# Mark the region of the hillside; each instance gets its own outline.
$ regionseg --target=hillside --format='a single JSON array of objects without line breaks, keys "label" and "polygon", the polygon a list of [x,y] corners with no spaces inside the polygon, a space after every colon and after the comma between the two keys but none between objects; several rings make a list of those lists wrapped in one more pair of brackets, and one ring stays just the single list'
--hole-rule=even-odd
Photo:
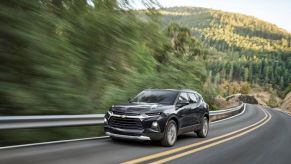
[{"label": "hillside", "polygon": [[291,113],[291,92],[289,92],[286,96],[282,103],[281,108],[282,109],[287,111]]},{"label": "hillside", "polygon": [[291,34],[285,30],[280,28],[273,24],[261,20],[251,16],[209,9],[192,7],[174,7],[172,8],[166,8],[159,10],[162,16],[162,20],[164,25],[174,22],[191,29],[192,35],[197,39],[201,41],[204,47],[208,49],[208,53],[213,55],[207,55],[208,69],[213,81],[220,83],[224,80],[234,81],[247,81],[253,84],[262,84],[268,88],[270,84],[274,89],[284,90],[291,81],[291,75],[287,72],[291,72]]},{"label": "hillside", "polygon": [[[237,49],[249,49],[257,51],[278,51],[291,52],[291,34],[275,25],[261,20],[251,16],[248,16],[236,13],[225,12],[217,10],[213,10],[204,8],[188,7],[175,7],[169,8],[161,9],[160,13],[163,15],[164,22],[176,22],[181,24],[192,29],[193,34],[199,37],[205,44],[209,46],[213,46],[220,50]],[[219,46],[216,44],[219,43]]]}]

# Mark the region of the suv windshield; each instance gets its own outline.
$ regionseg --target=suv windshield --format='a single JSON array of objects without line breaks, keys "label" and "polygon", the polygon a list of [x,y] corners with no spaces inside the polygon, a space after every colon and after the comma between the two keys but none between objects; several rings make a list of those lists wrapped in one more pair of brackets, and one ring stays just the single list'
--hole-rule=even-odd
[{"label": "suv windshield", "polygon": [[174,102],[178,93],[178,91],[164,90],[145,90],[140,93],[134,98],[129,102],[146,103],[157,103],[170,105],[174,104]]}]

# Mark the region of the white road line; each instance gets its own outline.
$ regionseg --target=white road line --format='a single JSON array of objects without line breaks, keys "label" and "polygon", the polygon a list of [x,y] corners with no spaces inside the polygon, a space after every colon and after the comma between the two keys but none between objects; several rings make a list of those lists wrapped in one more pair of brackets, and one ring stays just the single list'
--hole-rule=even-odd
[{"label": "white road line", "polygon": [[65,143],[70,142],[83,141],[90,140],[101,139],[110,138],[107,136],[100,136],[102,137],[98,137],[82,138],[78,139],[64,140],[54,141],[48,142],[36,143],[30,144],[26,144],[11,146],[0,147],[0,150],[10,149],[14,148],[18,148],[27,147],[34,146],[47,145],[52,144]]},{"label": "white road line", "polygon": [[283,113],[289,116],[291,116],[291,113],[290,113],[286,111],[280,111]]},{"label": "white road line", "polygon": [[277,108],[273,108],[271,109],[279,112],[280,112],[289,116],[291,116],[291,112],[283,111],[281,109]]},{"label": "white road line", "polygon": [[286,112],[287,115],[291,116],[291,113]]},{"label": "white road line", "polygon": [[285,115],[291,116],[290,113],[283,111],[281,112],[285,114],[287,114]]},{"label": "white road line", "polygon": [[237,117],[241,115],[245,112],[246,108],[246,104],[244,104],[244,108],[242,112],[238,114],[231,117],[230,117],[216,121],[209,123],[212,124],[213,124],[227,120]]},{"label": "white road line", "polygon": [[291,113],[287,112],[288,111],[283,111],[279,109],[276,109],[272,108],[275,110],[280,112],[289,116],[291,116]]}]

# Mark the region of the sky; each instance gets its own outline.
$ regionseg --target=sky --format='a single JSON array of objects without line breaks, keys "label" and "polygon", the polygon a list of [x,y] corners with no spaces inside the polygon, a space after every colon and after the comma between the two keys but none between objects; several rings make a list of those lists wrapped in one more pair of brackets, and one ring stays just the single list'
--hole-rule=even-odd
[{"label": "sky", "polygon": [[[290,32],[291,32],[291,0],[157,0],[163,7],[186,6],[211,8],[226,11],[240,13],[253,16],[277,25],[278,26]],[[136,6],[139,8],[139,5]]]}]

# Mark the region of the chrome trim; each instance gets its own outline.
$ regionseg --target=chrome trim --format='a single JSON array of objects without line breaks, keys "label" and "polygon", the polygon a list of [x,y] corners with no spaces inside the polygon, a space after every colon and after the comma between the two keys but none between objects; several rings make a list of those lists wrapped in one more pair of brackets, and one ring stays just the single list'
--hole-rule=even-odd
[{"label": "chrome trim", "polygon": [[105,133],[107,136],[121,138],[127,139],[140,140],[151,140],[150,137],[144,136],[135,136],[125,135],[117,134],[113,133],[107,132]]},{"label": "chrome trim", "polygon": [[126,115],[122,115],[114,114],[111,112],[112,113],[107,113],[109,114],[109,118],[112,116],[116,117],[125,118],[137,118],[141,120],[147,118],[158,117],[156,116],[150,116],[143,114],[144,115],[133,116],[129,116],[125,114]]},{"label": "chrome trim", "polygon": [[121,115],[115,114],[111,114],[113,115],[109,115],[111,116],[123,118],[138,118],[140,119],[145,118],[141,115],[135,116]]}]

